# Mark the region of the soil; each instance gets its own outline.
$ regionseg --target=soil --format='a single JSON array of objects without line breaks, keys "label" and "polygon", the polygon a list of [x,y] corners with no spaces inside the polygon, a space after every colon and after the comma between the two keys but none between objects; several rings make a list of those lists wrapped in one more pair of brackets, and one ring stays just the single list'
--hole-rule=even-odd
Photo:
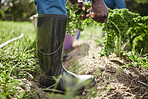
[{"label": "soil", "polygon": [[[123,66],[123,62],[126,62],[126,60],[120,60],[116,58],[116,55],[112,55],[108,57],[108,58],[104,56],[102,58],[99,53],[100,51],[101,53],[102,46],[98,44],[93,40],[89,40],[81,41],[83,40],[78,40],[74,42],[73,47],[72,49],[67,52],[67,56],[63,64],[67,69],[78,74],[91,74],[95,76],[97,84],[93,87],[98,90],[98,92],[100,95],[93,97],[89,96],[92,98],[90,99],[148,99],[148,86],[147,82],[148,78],[148,70],[144,68],[137,68],[131,67],[125,68],[121,68],[119,67]],[[78,98],[82,98],[87,95],[88,91],[87,90],[83,93],[84,94]],[[75,66],[76,69],[77,67],[77,70],[73,70],[72,66]],[[73,64],[74,60],[77,64]],[[110,89],[108,90],[110,91],[106,92],[108,88]]]},{"label": "soil", "polygon": [[[116,55],[112,55],[108,57],[108,58],[104,56],[102,58],[99,53],[100,51],[101,53],[102,46],[98,44],[92,39],[93,40],[76,40],[73,45],[73,48],[67,51],[67,56],[64,60],[63,65],[64,65],[66,69],[77,74],[89,74],[94,75],[95,79],[96,77],[96,82],[95,86],[91,89],[89,89],[85,90],[81,96],[75,97],[78,99],[84,99],[82,98],[91,99],[140,99],[148,99],[148,86],[147,82],[148,78],[148,70],[144,68],[136,68],[132,67],[124,68],[120,68],[123,66],[123,62],[124,62],[128,61],[123,59],[122,60],[116,59]],[[41,95],[41,99],[47,98],[45,96],[45,92],[37,90],[42,94]],[[35,83],[31,84],[37,88],[35,89],[39,89]],[[94,90],[95,94],[94,94],[92,90]]]}]

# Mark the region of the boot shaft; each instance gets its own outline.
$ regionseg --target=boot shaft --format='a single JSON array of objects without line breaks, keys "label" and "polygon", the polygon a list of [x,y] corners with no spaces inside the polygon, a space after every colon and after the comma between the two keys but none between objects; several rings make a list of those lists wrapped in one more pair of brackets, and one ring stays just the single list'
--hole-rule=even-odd
[{"label": "boot shaft", "polygon": [[37,53],[40,66],[41,70],[41,73],[45,75],[54,76],[58,75],[59,74],[55,72],[59,72],[60,69],[57,68],[60,68],[61,60],[62,52],[63,48],[63,44],[65,36],[66,26],[67,21],[67,17],[66,15],[62,15],[44,14],[40,14],[38,17],[38,21],[37,28],[38,26],[37,33],[37,46],[36,44],[37,49]]}]

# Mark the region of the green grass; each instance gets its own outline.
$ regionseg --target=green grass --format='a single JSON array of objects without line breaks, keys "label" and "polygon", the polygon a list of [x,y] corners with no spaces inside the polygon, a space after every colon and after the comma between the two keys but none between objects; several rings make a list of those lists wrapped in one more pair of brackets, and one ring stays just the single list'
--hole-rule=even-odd
[{"label": "green grass", "polygon": [[[0,21],[0,44],[2,44],[7,41],[11,39],[20,36],[23,32],[24,36],[19,40],[14,41],[1,48],[0,49],[0,99],[12,98],[16,98],[23,99],[21,98],[31,99],[35,99],[35,96],[33,96],[37,93],[31,90],[28,91],[26,88],[26,85],[23,83],[24,79],[32,80],[36,80],[35,75],[38,75],[39,71],[39,67],[37,62],[37,58],[35,52],[35,44],[36,34],[34,30],[33,24],[29,22],[22,22],[4,21]],[[92,38],[92,36],[95,36],[96,38],[100,38],[102,37],[102,33],[100,28],[99,30],[99,26],[95,26],[91,27],[86,27],[86,29],[82,32],[81,33],[80,39],[84,40],[88,40]],[[66,95],[56,95],[56,97],[57,99],[71,97],[71,99],[74,97],[72,96],[71,95],[71,91],[70,93],[66,93]],[[92,93],[87,95],[86,97],[88,96],[90,97],[94,95],[97,90],[95,89],[91,89]],[[48,97],[53,98],[54,98],[55,95],[53,94],[47,94]],[[73,66],[73,70],[76,70],[77,67]],[[79,74],[79,71],[77,71],[77,74]]]},{"label": "green grass", "polygon": [[[4,21],[0,21],[0,44],[1,44],[15,37],[17,37],[21,35],[22,32],[25,35],[19,40],[14,41],[1,48],[0,51],[0,92],[0,98],[22,98],[26,97],[26,93],[25,89],[22,89],[22,85],[18,84],[22,82],[22,79],[26,78],[29,79],[34,79],[35,70],[37,72],[38,65],[37,67],[36,64],[36,59],[34,43],[35,39],[35,34],[36,36],[33,26],[33,24],[29,22],[16,22]],[[22,91],[23,90],[25,91]]]}]

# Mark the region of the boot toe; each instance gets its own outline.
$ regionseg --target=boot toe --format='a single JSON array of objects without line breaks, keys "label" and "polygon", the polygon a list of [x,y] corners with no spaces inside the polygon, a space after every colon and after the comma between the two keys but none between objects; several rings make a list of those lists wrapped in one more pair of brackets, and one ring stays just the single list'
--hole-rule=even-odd
[{"label": "boot toe", "polygon": [[77,87],[78,88],[75,93],[77,94],[75,95],[81,95],[85,89],[86,88],[90,88],[94,86],[96,82],[95,78],[91,75],[77,75],[78,81],[76,88]]},{"label": "boot toe", "polygon": [[96,82],[95,78],[93,77],[95,76],[89,75],[78,75],[78,79],[80,79],[78,81],[80,82],[77,82],[81,84],[85,87],[89,87],[89,88],[94,86]]}]

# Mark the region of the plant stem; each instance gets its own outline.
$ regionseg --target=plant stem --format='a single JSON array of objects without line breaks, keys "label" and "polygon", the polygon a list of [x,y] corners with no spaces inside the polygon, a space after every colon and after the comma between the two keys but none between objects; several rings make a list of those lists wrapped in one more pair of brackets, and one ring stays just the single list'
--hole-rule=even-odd
[{"label": "plant stem", "polygon": [[121,56],[121,52],[120,54],[121,50],[120,49],[121,39],[120,32],[118,37],[117,44],[117,56],[120,57]]},{"label": "plant stem", "polygon": [[119,33],[117,37],[118,37],[117,40],[118,38],[117,43],[117,50],[116,55],[119,57],[121,57],[121,48],[120,50],[121,44],[121,32],[117,25],[113,22],[114,21],[109,20],[116,28],[118,32]]}]

